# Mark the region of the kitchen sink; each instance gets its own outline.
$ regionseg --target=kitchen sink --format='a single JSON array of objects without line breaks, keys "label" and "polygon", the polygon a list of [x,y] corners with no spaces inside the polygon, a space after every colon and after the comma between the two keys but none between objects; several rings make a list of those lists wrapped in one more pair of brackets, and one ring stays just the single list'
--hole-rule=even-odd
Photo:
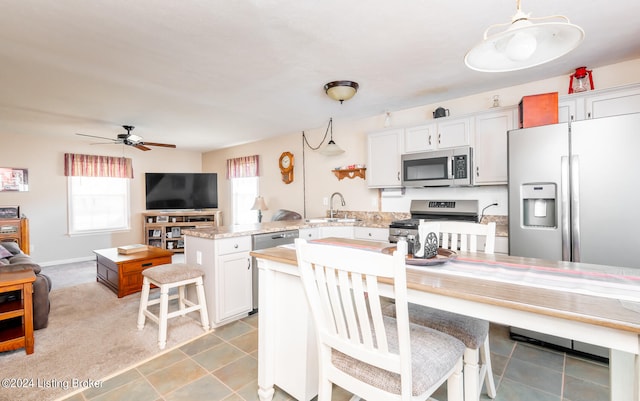
[{"label": "kitchen sink", "polygon": [[361,221],[361,219],[353,218],[312,218],[304,220],[308,223],[314,223],[335,222],[344,222],[342,223],[356,222]]}]

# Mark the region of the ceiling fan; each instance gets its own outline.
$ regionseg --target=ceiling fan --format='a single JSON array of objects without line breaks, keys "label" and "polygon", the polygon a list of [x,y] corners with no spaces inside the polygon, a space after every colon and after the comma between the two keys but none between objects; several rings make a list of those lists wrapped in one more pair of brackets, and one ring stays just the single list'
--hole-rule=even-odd
[{"label": "ceiling fan", "polygon": [[[77,135],[96,138],[109,140],[108,144],[109,143],[118,144],[122,144],[135,147],[140,150],[145,151],[152,150],[147,146],[155,146],[171,148],[176,148],[176,145],[172,144],[168,144],[151,142],[147,142],[143,140],[143,138],[134,134],[131,134],[131,131],[136,127],[128,125],[123,125],[122,127],[128,132],[124,133],[118,134],[116,139],[85,134],[81,134],[77,133]],[[103,144],[101,143],[93,143],[96,144]]]}]

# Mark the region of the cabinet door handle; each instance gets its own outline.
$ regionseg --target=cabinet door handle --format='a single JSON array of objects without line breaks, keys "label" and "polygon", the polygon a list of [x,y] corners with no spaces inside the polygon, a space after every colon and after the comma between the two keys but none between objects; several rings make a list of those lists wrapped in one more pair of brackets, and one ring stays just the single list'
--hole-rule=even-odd
[{"label": "cabinet door handle", "polygon": [[148,267],[153,265],[153,263],[151,262],[147,263],[143,263],[142,266],[143,267]]},{"label": "cabinet door handle", "polygon": [[476,176],[479,177],[479,166],[476,166]]},{"label": "cabinet door handle", "polygon": [[236,249],[240,246],[238,244],[234,244],[234,248]]},{"label": "cabinet door handle", "polygon": [[248,265],[247,269],[249,270],[251,267],[251,259],[249,258],[246,260],[248,261]]},{"label": "cabinet door handle", "polygon": [[431,135],[429,135],[428,140],[428,144],[431,145],[432,144],[431,139]]},{"label": "cabinet door handle", "polygon": [[441,144],[441,135],[439,132],[438,137],[438,144]]}]

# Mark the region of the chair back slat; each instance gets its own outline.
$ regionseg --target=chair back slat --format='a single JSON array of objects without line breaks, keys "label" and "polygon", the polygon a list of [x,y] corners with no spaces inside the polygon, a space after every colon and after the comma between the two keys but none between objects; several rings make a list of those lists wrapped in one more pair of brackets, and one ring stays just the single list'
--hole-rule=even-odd
[{"label": "chair back slat", "polygon": [[494,221],[487,224],[481,224],[468,222],[450,221],[440,221],[439,226],[441,239],[440,242],[442,248],[454,250],[477,252],[480,250],[479,245],[484,238],[484,245],[483,252],[492,254],[495,250],[495,233],[496,225]]}]

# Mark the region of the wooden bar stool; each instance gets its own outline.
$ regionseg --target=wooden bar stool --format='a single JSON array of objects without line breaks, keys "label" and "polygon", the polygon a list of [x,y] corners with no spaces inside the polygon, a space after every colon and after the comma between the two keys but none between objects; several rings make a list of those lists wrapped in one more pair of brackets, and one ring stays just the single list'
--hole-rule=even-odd
[{"label": "wooden bar stool", "polygon": [[[164,349],[166,345],[167,329],[167,320],[179,316],[183,316],[191,312],[200,311],[201,324],[205,331],[209,330],[209,322],[202,277],[205,273],[200,269],[187,264],[180,263],[160,265],[142,271],[143,279],[141,298],[137,322],[137,326],[139,330],[143,329],[146,317],[148,317],[159,325],[158,344],[160,349]],[[195,285],[198,303],[195,303],[185,298],[184,288],[188,285]],[[160,298],[149,300],[150,288],[151,284],[160,288]],[[179,309],[169,313],[168,308],[169,300],[178,299]],[[147,307],[156,304],[160,304],[159,316],[154,314]],[[169,297],[169,290],[178,287],[178,293]]]}]

